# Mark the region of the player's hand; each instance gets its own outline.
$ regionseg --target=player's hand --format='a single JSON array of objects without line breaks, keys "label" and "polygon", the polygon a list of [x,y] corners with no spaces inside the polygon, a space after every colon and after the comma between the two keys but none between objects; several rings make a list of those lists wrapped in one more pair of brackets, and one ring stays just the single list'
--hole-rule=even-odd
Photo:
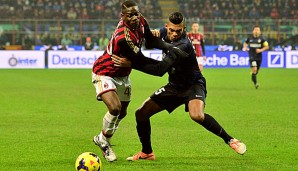
[{"label": "player's hand", "polygon": [[263,51],[260,49],[256,49],[256,53],[261,53]]},{"label": "player's hand", "polygon": [[131,67],[131,61],[124,57],[120,57],[116,55],[113,54],[111,57],[113,62],[114,62],[114,66],[119,67]]},{"label": "player's hand", "polygon": [[153,35],[153,36],[158,37],[160,37],[160,31],[156,29],[155,30],[151,30],[151,31]]},{"label": "player's hand", "polygon": [[193,40],[192,43],[192,44],[196,44],[194,45],[199,44],[201,43],[197,40]]},{"label": "player's hand", "polygon": [[206,56],[203,56],[203,60],[206,61]]},{"label": "player's hand", "polygon": [[[177,47],[173,46],[170,46],[169,51],[169,52],[172,56],[176,56],[178,58],[187,58],[189,54],[183,51]],[[176,55],[173,55],[174,54]]]}]

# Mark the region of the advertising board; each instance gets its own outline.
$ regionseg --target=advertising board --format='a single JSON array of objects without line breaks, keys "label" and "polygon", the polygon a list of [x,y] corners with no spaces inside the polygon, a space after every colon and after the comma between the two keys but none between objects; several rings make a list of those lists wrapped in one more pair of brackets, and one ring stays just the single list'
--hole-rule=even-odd
[{"label": "advertising board", "polygon": [[101,55],[102,55],[103,51],[48,51],[48,56],[47,54],[48,62],[48,68],[92,68],[92,66],[95,60]]},{"label": "advertising board", "polygon": [[[47,52],[47,56],[44,51],[35,50],[37,51],[28,50],[26,51],[14,50],[4,50],[0,52],[0,68],[68,68],[91,68],[95,60],[102,55],[104,51],[66,51],[52,50]],[[248,52],[242,51],[207,51],[206,54],[207,59],[204,62],[204,67],[209,68],[246,68],[250,67],[249,60]],[[263,55],[262,63],[261,68],[298,68],[298,51],[264,51]],[[162,60],[162,52],[159,50],[142,50],[143,54],[147,57],[157,60]]]},{"label": "advertising board", "polygon": [[41,51],[34,51],[30,50],[26,51],[14,50],[2,50],[4,51],[0,51],[0,68],[45,68],[45,52]]}]

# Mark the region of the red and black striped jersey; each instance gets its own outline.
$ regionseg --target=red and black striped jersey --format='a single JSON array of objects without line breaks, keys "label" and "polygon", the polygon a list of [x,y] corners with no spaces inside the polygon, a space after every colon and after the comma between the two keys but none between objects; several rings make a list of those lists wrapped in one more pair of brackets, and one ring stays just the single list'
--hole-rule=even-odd
[{"label": "red and black striped jersey", "polygon": [[93,67],[93,73],[99,75],[103,75],[113,77],[119,77],[128,76],[131,72],[131,67],[115,67],[113,62],[111,58],[112,54],[119,56],[123,56],[129,58],[129,59],[133,58],[136,60],[135,56],[140,52],[145,35],[149,31],[151,35],[149,26],[147,22],[142,15],[140,18],[140,25],[138,29],[132,29],[121,19],[116,28],[111,38],[109,43],[104,52],[102,56],[101,56],[94,62]]},{"label": "red and black striped jersey", "polygon": [[193,33],[191,32],[187,34],[188,37],[191,41],[195,50],[197,58],[198,57],[200,57],[204,55],[202,52],[204,52],[203,46],[204,36],[200,33]]}]

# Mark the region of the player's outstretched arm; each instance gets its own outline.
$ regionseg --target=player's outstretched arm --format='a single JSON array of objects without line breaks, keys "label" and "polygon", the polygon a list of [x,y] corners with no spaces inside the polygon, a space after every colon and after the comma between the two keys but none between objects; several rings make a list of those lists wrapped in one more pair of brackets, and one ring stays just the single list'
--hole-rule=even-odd
[{"label": "player's outstretched arm", "polygon": [[[123,41],[120,45],[121,49],[125,49],[127,50],[120,50],[123,51],[122,56],[128,58],[131,62],[131,66],[132,68],[154,76],[163,76],[169,69],[177,59],[188,57],[188,54],[177,47],[173,46],[169,47],[169,51],[167,52],[169,55],[161,61],[158,61],[145,56],[143,54],[140,50],[136,53],[135,53],[131,50],[130,49],[128,44],[124,42]],[[117,61],[117,56],[113,54],[114,61],[115,63],[123,61],[124,60],[118,59]],[[114,66],[119,65],[117,66],[125,65],[120,63],[119,63]]]},{"label": "player's outstretched arm", "polygon": [[128,59],[124,57],[120,57],[116,55],[113,54],[111,58],[114,63],[114,66],[121,67],[132,67],[132,68],[143,72],[151,75],[158,76],[163,76],[168,70],[172,65],[174,62],[174,58],[172,57],[166,58],[161,61],[159,61],[146,57],[140,52],[139,56],[137,57],[138,59],[138,61],[131,61]]}]

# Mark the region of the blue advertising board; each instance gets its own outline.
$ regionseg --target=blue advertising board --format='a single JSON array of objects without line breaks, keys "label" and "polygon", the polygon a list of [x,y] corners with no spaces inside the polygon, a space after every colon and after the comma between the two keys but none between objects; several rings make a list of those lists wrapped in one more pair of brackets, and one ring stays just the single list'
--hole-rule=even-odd
[{"label": "blue advertising board", "polygon": [[[34,67],[41,68],[92,68],[93,63],[96,59],[102,55],[104,51],[67,51],[51,50],[46,53],[42,51],[38,50],[34,51],[12,51],[7,50],[3,51],[0,51],[0,57],[2,57],[0,63],[0,68]],[[248,52],[242,51],[206,51],[206,61],[204,61],[204,66],[207,68],[250,68],[249,57]],[[261,68],[298,68],[298,51],[266,51],[262,54],[263,56]],[[142,50],[143,54],[148,57],[157,60],[162,60],[162,51],[158,50]],[[40,61],[37,66],[32,63],[26,63],[26,61]],[[39,59],[35,58],[37,53],[38,53]]]},{"label": "blue advertising board", "polygon": [[[242,51],[226,51],[222,52],[218,51],[208,51],[207,50],[206,55],[207,58],[203,65],[207,68],[241,68],[250,67],[249,61],[249,57],[248,52]],[[266,51],[262,53],[262,57],[263,55],[261,67],[264,68],[298,68],[298,51]]]}]

